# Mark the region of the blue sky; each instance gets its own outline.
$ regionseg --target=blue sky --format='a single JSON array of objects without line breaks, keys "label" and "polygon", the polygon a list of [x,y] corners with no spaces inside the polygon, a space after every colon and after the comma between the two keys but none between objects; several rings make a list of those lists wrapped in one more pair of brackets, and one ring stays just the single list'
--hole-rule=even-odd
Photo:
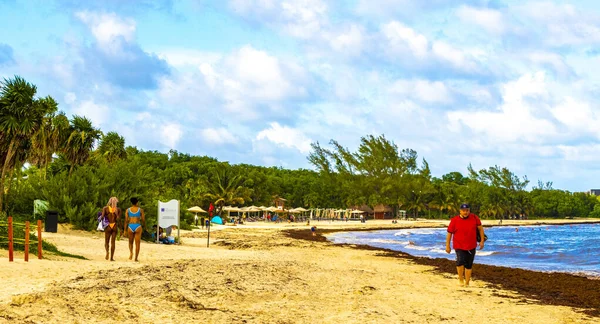
[{"label": "blue sky", "polygon": [[453,171],[465,172],[470,162],[476,170],[499,164],[532,181],[553,181],[554,187],[578,192],[600,187],[600,63],[600,4],[596,1],[564,1],[438,0],[360,0],[344,1],[310,0],[150,1],[0,0],[0,78],[19,75],[37,85],[40,95],[52,95],[67,114],[85,115],[104,131],[118,131],[130,146],[166,152],[172,149],[196,155],[207,155],[231,162],[291,168],[311,168],[307,161],[311,142],[327,143],[331,138],[355,151],[361,136],[384,134],[401,148],[411,148],[428,161],[435,177]]}]

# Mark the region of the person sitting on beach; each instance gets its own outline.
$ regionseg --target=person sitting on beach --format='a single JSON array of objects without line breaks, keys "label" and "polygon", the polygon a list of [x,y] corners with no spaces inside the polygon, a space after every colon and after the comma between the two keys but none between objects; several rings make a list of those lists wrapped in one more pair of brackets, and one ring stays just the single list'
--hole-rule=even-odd
[{"label": "person sitting on beach", "polygon": [[153,231],[151,235],[153,240],[156,241],[157,237],[157,230],[158,232],[158,238],[161,238],[163,233],[163,228],[161,227],[156,226],[158,225],[153,225]]},{"label": "person sitting on beach", "polygon": [[138,199],[134,197],[130,199],[132,206],[127,209],[125,217],[125,226],[126,226],[124,230],[127,235],[129,239],[129,245],[130,255],[129,260],[131,260],[133,256],[133,247],[134,239],[136,246],[135,260],[137,263],[139,254],[140,246],[140,242],[143,229],[141,225],[145,225],[145,215],[143,210],[138,205]]},{"label": "person sitting on beach", "polygon": [[470,208],[468,204],[462,204],[460,208],[460,214],[452,218],[447,229],[446,248],[447,253],[451,252],[450,244],[451,238],[456,254],[456,263],[460,286],[468,286],[471,278],[472,268],[477,246],[477,235],[476,231],[479,231],[481,239],[479,243],[479,248],[483,250],[485,239],[484,231],[481,221],[477,215],[470,213]]},{"label": "person sitting on beach", "polygon": [[115,243],[116,238],[118,231],[117,221],[120,219],[121,214],[121,210],[117,207],[118,199],[115,197],[111,197],[108,202],[106,206],[102,210],[102,218],[108,220],[108,226],[106,226],[104,230],[105,234],[105,245],[106,255],[105,259],[109,261],[109,242],[110,244],[110,261],[114,261]]}]

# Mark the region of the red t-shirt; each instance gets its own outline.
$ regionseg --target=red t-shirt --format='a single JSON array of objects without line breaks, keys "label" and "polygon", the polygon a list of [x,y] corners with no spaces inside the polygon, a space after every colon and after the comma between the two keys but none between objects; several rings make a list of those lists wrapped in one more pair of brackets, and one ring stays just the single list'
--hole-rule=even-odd
[{"label": "red t-shirt", "polygon": [[476,248],[478,243],[476,237],[477,226],[481,226],[482,224],[479,218],[474,214],[470,213],[467,218],[463,219],[458,215],[452,218],[448,227],[447,232],[453,234],[453,247],[456,251],[456,249],[467,250],[471,250]]}]

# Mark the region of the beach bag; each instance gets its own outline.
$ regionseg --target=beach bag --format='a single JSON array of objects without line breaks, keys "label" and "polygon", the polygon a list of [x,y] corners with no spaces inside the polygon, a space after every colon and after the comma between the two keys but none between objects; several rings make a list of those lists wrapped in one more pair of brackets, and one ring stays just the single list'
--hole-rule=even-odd
[{"label": "beach bag", "polygon": [[99,223],[97,229],[99,231],[104,231],[104,230],[108,225],[108,220],[106,217],[102,217],[102,211],[98,212],[98,216],[97,219]]}]

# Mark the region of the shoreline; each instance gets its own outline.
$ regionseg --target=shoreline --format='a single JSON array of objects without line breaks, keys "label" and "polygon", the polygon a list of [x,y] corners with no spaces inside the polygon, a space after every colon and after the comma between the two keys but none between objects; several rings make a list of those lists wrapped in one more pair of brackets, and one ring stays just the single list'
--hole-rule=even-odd
[{"label": "shoreline", "polygon": [[[46,237],[62,251],[85,256],[88,260],[56,257],[41,260],[31,259],[28,264],[21,259],[0,268],[5,283],[0,290],[0,322],[64,323],[77,322],[84,318],[90,322],[155,322],[157,318],[167,322],[179,322],[183,318],[191,322],[216,323],[314,323],[316,318],[319,323],[460,323],[476,314],[484,321],[492,323],[508,322],[540,324],[561,323],[595,323],[599,316],[590,309],[594,304],[579,304],[570,306],[539,298],[533,299],[521,289],[511,289],[510,282],[496,283],[481,276],[484,270],[477,266],[472,285],[466,289],[458,287],[453,262],[428,261],[404,254],[363,246],[337,246],[321,235],[313,237],[308,225],[295,223],[275,224],[254,224],[249,226],[221,227],[211,233],[211,247],[206,249],[207,231],[182,231],[182,245],[167,245],[142,242],[140,262],[128,261],[127,240],[117,241],[116,262],[105,261],[103,233],[78,231],[60,224],[58,233],[48,233]],[[442,222],[421,221],[403,224],[402,228],[439,226]],[[389,227],[387,222],[371,222],[366,230],[399,228],[401,224]],[[351,225],[337,224],[329,228],[348,231],[357,230]],[[574,286],[588,290],[597,288],[584,281],[578,281]],[[109,312],[98,311],[98,305],[109,303],[113,309]],[[499,278],[515,272],[511,269],[500,269]],[[540,280],[540,273],[533,273],[529,280]],[[549,275],[548,282],[553,283],[557,275]],[[439,265],[448,265],[448,273]]]},{"label": "shoreline", "polygon": [[[589,316],[600,317],[600,278],[591,278],[575,274],[560,272],[543,272],[523,269],[474,263],[472,279],[489,282],[496,289],[514,291],[541,304],[564,306],[585,309],[584,313]],[[440,228],[444,226],[424,227],[418,226],[416,227],[398,227],[392,228],[386,227],[333,229],[329,228],[318,230],[317,235],[313,237],[310,230],[287,230],[286,234],[291,238],[317,242],[327,242],[335,246],[360,250],[373,251],[380,251],[379,256],[409,260],[420,265],[433,266],[436,273],[456,275],[456,267],[454,261],[443,258],[434,258],[414,256],[404,252],[361,244],[337,244],[330,241],[324,235],[338,232],[373,231],[418,228]],[[563,226],[567,225],[598,224],[600,221],[593,220],[581,222],[563,222],[557,223],[539,222],[535,224],[523,224],[519,225],[511,224],[485,224],[484,227],[506,226],[510,227],[519,226],[547,226],[552,225]]]}]

